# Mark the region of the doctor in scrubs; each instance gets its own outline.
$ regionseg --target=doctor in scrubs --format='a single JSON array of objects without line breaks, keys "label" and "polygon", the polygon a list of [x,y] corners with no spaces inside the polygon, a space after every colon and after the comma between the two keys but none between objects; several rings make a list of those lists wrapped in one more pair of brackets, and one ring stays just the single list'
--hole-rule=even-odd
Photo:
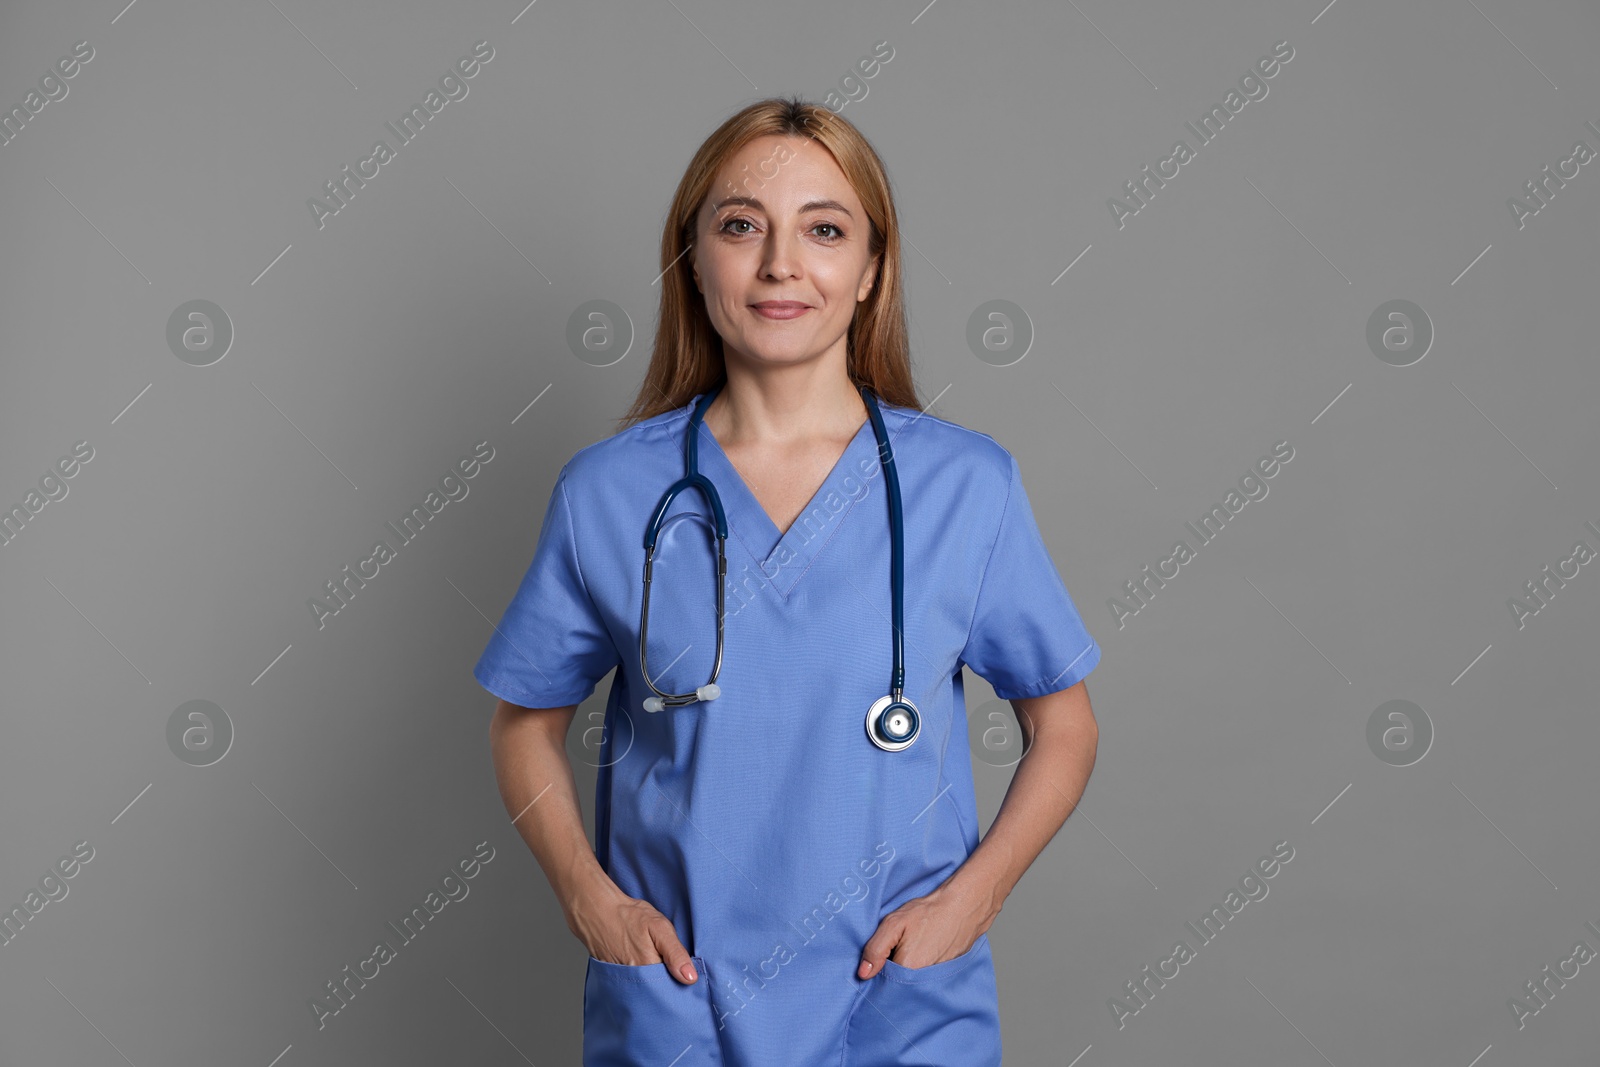
[{"label": "doctor in scrubs", "polygon": [[[503,802],[560,900],[569,929],[589,950],[583,1000],[583,1063],[595,1067],[1000,1065],[1002,1048],[990,929],[1010,891],[1076,805],[1092,769],[1098,733],[1083,680],[1100,658],[1039,533],[1016,458],[991,436],[921,412],[910,370],[897,216],[882,162],[854,126],[825,108],[780,98],[738,111],[698,148],[678,186],[662,239],[659,325],[651,361],[623,429],[574,453],[557,474],[530,564],[473,672],[499,701],[490,732]],[[966,724],[963,665],[1016,708],[1025,748],[997,817],[980,840]],[[576,707],[612,674],[599,755],[595,844],[589,844],[564,743]],[[892,691],[895,655],[891,499],[901,498],[903,697],[917,712],[912,742],[885,746],[872,739],[867,712]],[[691,434],[698,474],[716,490],[727,531],[719,576],[717,511],[700,488],[665,495],[686,474]],[[658,517],[643,660],[640,654],[647,530]],[[722,586],[723,644],[719,659],[717,586]],[[703,696],[660,707],[660,693]]]}]

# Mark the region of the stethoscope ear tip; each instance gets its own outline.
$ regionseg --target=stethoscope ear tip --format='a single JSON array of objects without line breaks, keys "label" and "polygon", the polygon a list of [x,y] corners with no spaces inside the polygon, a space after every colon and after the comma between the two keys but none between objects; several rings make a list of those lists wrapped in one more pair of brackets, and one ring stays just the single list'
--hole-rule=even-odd
[{"label": "stethoscope ear tip", "polygon": [[[714,683],[708,683],[697,688],[694,695],[695,699],[702,701],[708,701],[716,699],[721,693],[720,687]],[[643,700],[642,704],[644,711],[651,713],[659,712],[666,707],[666,702],[662,697],[654,696]]]}]

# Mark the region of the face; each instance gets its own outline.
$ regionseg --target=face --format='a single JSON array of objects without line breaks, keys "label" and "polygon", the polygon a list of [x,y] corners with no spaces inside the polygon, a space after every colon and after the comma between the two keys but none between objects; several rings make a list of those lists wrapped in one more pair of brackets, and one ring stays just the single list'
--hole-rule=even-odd
[{"label": "face", "polygon": [[703,294],[709,318],[724,342],[725,358],[767,365],[797,363],[832,355],[844,363],[846,336],[858,303],[869,295],[876,278],[877,259],[869,255],[870,224],[860,202],[830,152],[808,138],[772,136],[755,139],[724,163],[699,211],[690,255],[696,284]]}]

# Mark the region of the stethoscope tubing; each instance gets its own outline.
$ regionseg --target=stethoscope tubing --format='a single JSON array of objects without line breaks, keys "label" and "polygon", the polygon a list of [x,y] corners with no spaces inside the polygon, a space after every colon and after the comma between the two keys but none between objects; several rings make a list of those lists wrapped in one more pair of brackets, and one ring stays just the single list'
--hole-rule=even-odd
[{"label": "stethoscope tubing", "polygon": [[[663,707],[683,706],[700,699],[700,691],[715,685],[723,660],[724,640],[727,521],[722,502],[714,484],[698,471],[698,438],[705,412],[727,382],[725,376],[703,396],[689,419],[685,444],[686,475],[667,488],[646,526],[644,541],[645,554],[639,648],[641,675]],[[649,673],[647,663],[648,617],[654,553],[659,532],[669,507],[679,493],[692,488],[703,494],[712,511],[717,547],[716,580],[717,623],[715,660],[708,685],[684,694],[669,693],[658,688]],[[902,702],[904,682],[904,539],[902,498],[892,450],[877,401],[865,385],[857,387],[868,410],[886,479],[891,540],[892,652],[891,701]]]},{"label": "stethoscope tubing", "polygon": [[865,387],[860,387],[878,444],[880,462],[886,478],[891,536],[892,642],[893,652],[893,666],[890,695],[897,701],[902,697],[904,681],[903,642],[903,555],[904,551],[903,518],[900,489],[893,454],[877,403]]},{"label": "stethoscope tubing", "polygon": [[714,663],[708,685],[713,685],[719,675],[724,653],[726,549],[728,530],[725,512],[715,485],[697,471],[698,431],[704,412],[722,387],[721,383],[702,398],[691,419],[685,442],[686,475],[666,490],[646,528],[644,542],[646,557],[644,568],[639,651],[641,675],[664,706],[683,706],[699,699],[699,690],[678,694],[669,693],[658,688],[651,677],[647,665],[648,612],[653,571],[653,558],[660,529],[670,504],[680,492],[692,488],[700,491],[711,507],[717,544],[716,579],[716,643]]}]

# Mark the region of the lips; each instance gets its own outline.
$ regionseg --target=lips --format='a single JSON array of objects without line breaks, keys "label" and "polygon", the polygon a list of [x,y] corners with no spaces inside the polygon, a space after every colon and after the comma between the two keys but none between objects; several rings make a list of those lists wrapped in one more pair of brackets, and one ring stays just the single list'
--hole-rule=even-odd
[{"label": "lips", "polygon": [[757,313],[770,320],[792,320],[804,315],[812,309],[808,305],[797,301],[762,301],[751,306]]}]

